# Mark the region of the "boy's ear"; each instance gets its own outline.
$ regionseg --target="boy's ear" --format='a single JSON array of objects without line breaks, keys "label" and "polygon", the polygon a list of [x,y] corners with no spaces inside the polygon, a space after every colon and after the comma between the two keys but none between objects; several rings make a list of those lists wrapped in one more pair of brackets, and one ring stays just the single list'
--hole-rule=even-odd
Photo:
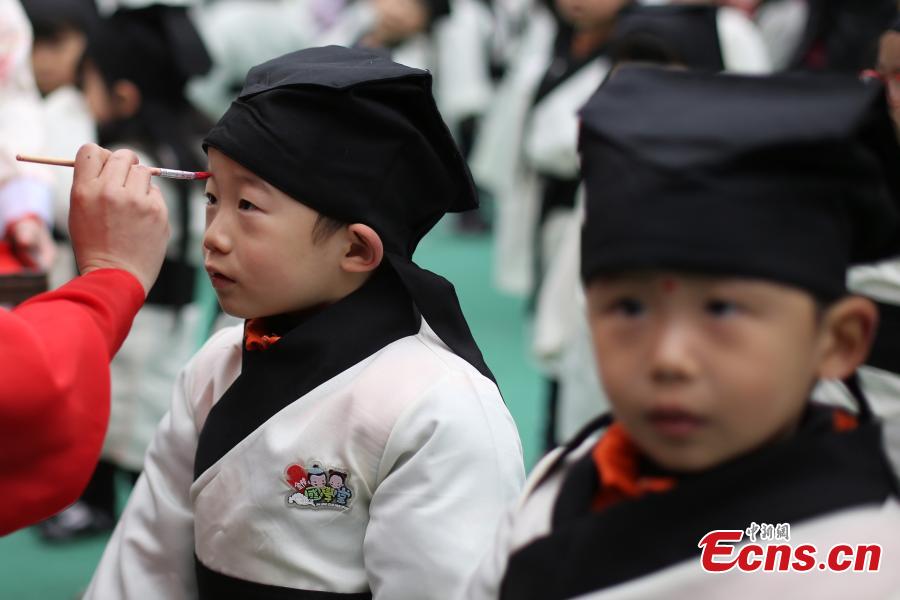
[{"label": "boy's ear", "polygon": [[117,119],[126,119],[135,115],[140,108],[142,101],[142,96],[140,90],[133,82],[126,80],[118,80],[113,85],[111,91],[112,108]]},{"label": "boy's ear", "polygon": [[819,374],[820,378],[844,379],[852,374],[867,358],[873,341],[878,323],[878,312],[874,303],[869,299],[859,296],[850,296],[840,300],[830,307],[823,317],[822,325],[825,337],[823,353],[819,365]]},{"label": "boy's ear", "polygon": [[370,227],[361,223],[353,223],[346,228],[349,245],[341,261],[341,266],[346,272],[363,273],[373,271],[381,264],[384,253],[383,244],[378,234]]}]

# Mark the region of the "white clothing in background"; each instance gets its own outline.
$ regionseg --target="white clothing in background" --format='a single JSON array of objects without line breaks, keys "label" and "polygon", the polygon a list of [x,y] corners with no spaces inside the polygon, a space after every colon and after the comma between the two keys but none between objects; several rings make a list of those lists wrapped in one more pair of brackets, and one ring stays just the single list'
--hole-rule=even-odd
[{"label": "white clothing in background", "polygon": [[523,163],[522,149],[525,137],[526,123],[536,90],[550,62],[556,28],[553,16],[543,6],[536,6],[521,41],[520,52],[515,58],[498,87],[493,101],[482,119],[469,162],[475,182],[493,195],[496,205],[494,232],[494,281],[498,289],[507,293],[526,294],[532,287],[534,259],[533,233],[536,228],[539,214],[539,186],[534,172]]},{"label": "white clothing in background", "polygon": [[313,45],[319,26],[313,7],[307,0],[223,0],[219,2],[197,7],[192,13],[193,20],[213,63],[211,70],[204,76],[193,79],[188,85],[187,94],[192,103],[207,114],[213,121],[217,121],[235,98],[250,68],[275,57]]},{"label": "white clothing in background", "polygon": [[37,214],[45,223],[52,224],[52,167],[15,161],[16,154],[39,155],[43,153],[47,132],[43,115],[40,96],[35,83],[31,66],[32,30],[19,0],[0,0],[0,231],[5,231],[6,225],[28,213]]}]

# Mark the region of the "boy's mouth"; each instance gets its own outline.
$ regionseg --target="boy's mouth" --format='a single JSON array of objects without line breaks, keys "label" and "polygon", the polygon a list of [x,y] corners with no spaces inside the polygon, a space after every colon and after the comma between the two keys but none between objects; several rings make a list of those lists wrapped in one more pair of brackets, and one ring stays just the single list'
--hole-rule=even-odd
[{"label": "boy's mouth", "polygon": [[646,419],[655,430],[664,437],[675,438],[684,438],[692,435],[707,424],[708,420],[698,415],[679,408],[656,408],[646,413]]},{"label": "boy's mouth", "polygon": [[210,278],[213,287],[217,289],[235,283],[235,281],[211,267],[207,265],[206,270]]}]

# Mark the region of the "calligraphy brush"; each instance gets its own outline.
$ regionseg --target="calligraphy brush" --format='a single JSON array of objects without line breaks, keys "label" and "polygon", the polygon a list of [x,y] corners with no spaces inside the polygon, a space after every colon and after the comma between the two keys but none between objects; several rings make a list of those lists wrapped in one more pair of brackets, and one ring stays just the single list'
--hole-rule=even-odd
[{"label": "calligraphy brush", "polygon": [[[151,167],[151,175],[156,176],[173,179],[190,180],[200,180],[209,178],[212,174],[202,170],[197,172]],[[74,167],[75,160],[62,159],[34,156],[29,156],[17,154],[15,158],[19,161],[58,166]]]}]

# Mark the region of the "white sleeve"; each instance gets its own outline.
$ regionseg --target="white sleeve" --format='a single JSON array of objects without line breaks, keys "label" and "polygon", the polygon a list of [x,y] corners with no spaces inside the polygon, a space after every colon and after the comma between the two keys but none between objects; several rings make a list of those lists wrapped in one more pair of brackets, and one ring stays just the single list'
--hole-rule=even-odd
[{"label": "white sleeve", "polygon": [[492,32],[492,16],[485,4],[472,0],[457,0],[449,17],[436,23],[433,36],[437,47],[434,86],[435,96],[445,121],[455,125],[469,117],[481,115],[490,103],[493,87],[489,72],[488,42]]},{"label": "white sleeve", "polygon": [[193,467],[198,435],[196,423],[189,401],[191,362],[178,377],[171,409],[162,420],[146,455],[144,471],[133,490],[124,512],[106,548],[88,589],[84,596],[85,600],[165,598],[169,600],[195,598],[197,594],[194,566],[193,514],[189,491],[193,480]]},{"label": "white sleeve", "polygon": [[583,67],[533,106],[529,116],[529,122],[523,134],[523,152],[529,163],[540,172],[564,178],[575,178],[579,175],[580,161],[578,150],[579,121],[578,112],[601,84],[608,73],[610,65],[608,58],[600,57]]},{"label": "white sleeve", "polygon": [[372,496],[369,521],[364,541],[364,560],[374,599],[379,600],[443,600],[459,596],[494,538],[494,533],[508,505],[515,500],[523,484],[524,474],[520,442],[513,422],[494,387],[470,381],[464,375],[450,375],[437,382],[423,398],[405,411],[396,422],[385,448],[379,475],[380,483]]},{"label": "white sleeve", "polygon": [[33,214],[39,217],[41,221],[49,226],[53,224],[53,188],[47,181],[27,176],[13,177],[0,185],[0,227],[3,231],[12,223],[29,214]]},{"label": "white sleeve", "polygon": [[[19,0],[0,0],[0,82],[0,185],[17,177],[35,179],[48,185],[52,184],[52,167],[16,161],[15,155],[19,153],[28,155],[43,154],[47,133],[43,116],[42,101],[34,80],[31,63],[32,33],[31,26]],[[8,211],[7,207],[0,203],[0,209]],[[31,194],[32,189],[23,191]],[[34,210],[42,214],[41,210]]]},{"label": "white sleeve", "polygon": [[515,512],[515,508],[510,508],[503,518],[496,532],[495,538],[467,584],[464,593],[458,596],[457,600],[496,600],[500,595],[500,585],[503,579],[511,552],[511,533]]},{"label": "white sleeve", "polygon": [[[508,566],[509,559],[515,548],[521,546],[524,540],[540,536],[549,532],[549,507],[553,505],[557,491],[548,491],[545,486],[541,493],[544,499],[536,503],[538,512],[543,518],[541,523],[529,518],[524,511],[525,505],[534,499],[533,495],[549,471],[556,463],[563,449],[559,447],[544,456],[533,468],[517,501],[509,506],[488,548],[461,595],[449,596],[455,600],[496,600],[500,594],[500,588]],[[533,511],[534,503],[529,504]]]},{"label": "white sleeve", "polygon": [[739,10],[728,7],[721,7],[717,14],[717,26],[725,71],[747,74],[767,74],[772,72],[772,63],[762,36],[755,24]]}]

